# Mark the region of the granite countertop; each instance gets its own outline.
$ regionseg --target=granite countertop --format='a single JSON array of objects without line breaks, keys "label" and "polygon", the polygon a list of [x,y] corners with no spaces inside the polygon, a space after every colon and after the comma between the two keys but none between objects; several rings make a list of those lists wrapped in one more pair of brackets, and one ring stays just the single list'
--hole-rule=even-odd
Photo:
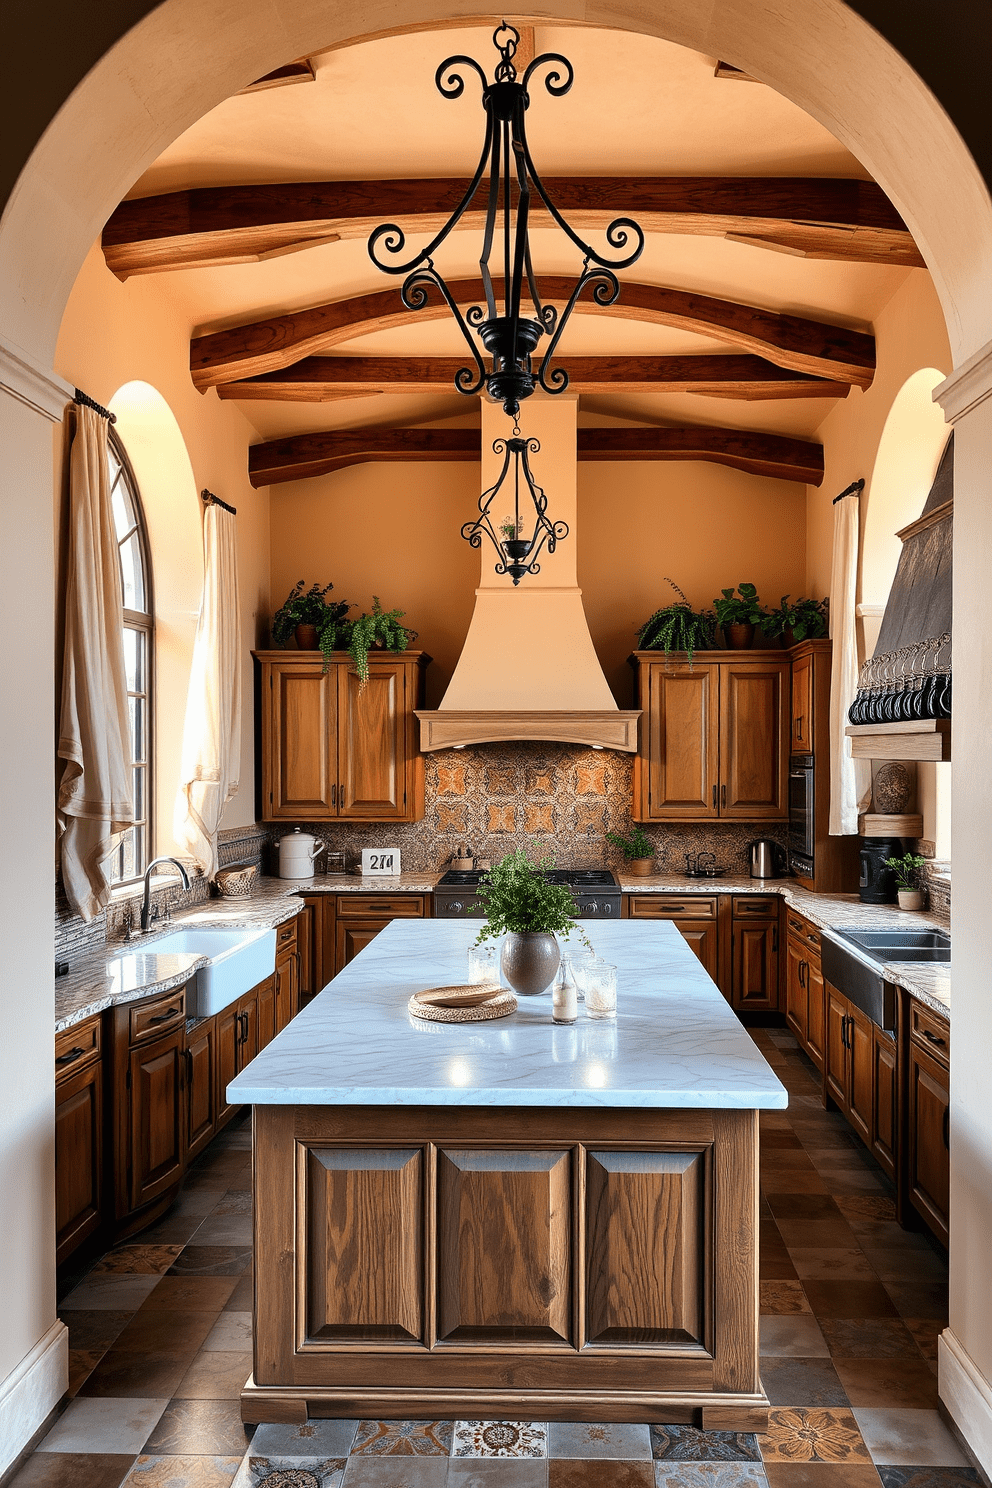
[{"label": "granite countertop", "polygon": [[521,999],[514,1015],[486,1022],[444,1024],[415,1019],[406,1008],[411,994],[428,986],[464,982],[468,949],[478,926],[445,920],[395,920],[228,1085],[229,1101],[271,1105],[467,1105],[567,1107],[785,1109],[786,1091],[672,922],[595,922],[596,948],[618,966],[618,1014],[615,1021],[592,1021],[582,1011],[574,1026],[553,1025],[550,995]]},{"label": "granite countertop", "polygon": [[[861,928],[937,929],[949,934],[949,922],[928,911],[906,911],[890,906],[865,904],[855,894],[815,894],[786,879],[759,880],[747,876],[698,879],[680,875],[657,875],[646,877],[618,874],[624,893],[712,894],[717,893],[779,895],[802,916],[825,932]],[[951,964],[892,962],[881,967],[886,980],[903,987],[942,1016],[950,1017]],[[868,961],[874,970],[878,968],[878,962]]]},{"label": "granite countertop", "polygon": [[277,880],[278,882],[296,884],[296,888],[289,891],[312,894],[372,893],[432,893],[442,873],[431,871],[406,871],[395,877],[367,876],[348,874],[318,874],[312,879],[299,884],[292,880]]}]

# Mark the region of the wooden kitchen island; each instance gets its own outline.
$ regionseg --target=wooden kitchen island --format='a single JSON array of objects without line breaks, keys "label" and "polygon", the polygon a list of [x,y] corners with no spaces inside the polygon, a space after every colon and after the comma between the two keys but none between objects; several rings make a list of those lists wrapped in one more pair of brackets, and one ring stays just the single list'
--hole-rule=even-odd
[{"label": "wooden kitchen island", "polygon": [[314,1417],[698,1422],[706,1429],[757,1429],[768,1411],[758,1372],[758,1109],[786,1107],[788,1095],[690,949],[671,923],[597,923],[590,927],[596,951],[619,966],[619,1013],[616,1023],[580,1018],[574,1026],[553,1026],[549,996],[526,1000],[509,1019],[453,1025],[422,1022],[407,1013],[409,995],[422,987],[463,981],[475,925],[435,920],[391,923],[227,1088],[230,1101],[254,1105],[254,1361],[241,1401],[244,1421],[298,1423]]}]

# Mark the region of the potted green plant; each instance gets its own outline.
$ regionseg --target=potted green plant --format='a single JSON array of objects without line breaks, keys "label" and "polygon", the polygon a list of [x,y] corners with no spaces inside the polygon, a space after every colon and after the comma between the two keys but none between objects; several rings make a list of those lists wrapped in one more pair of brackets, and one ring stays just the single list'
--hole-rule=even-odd
[{"label": "potted green plant", "polygon": [[635,825],[628,835],[606,832],[606,838],[620,848],[626,861],[626,866],[634,876],[649,876],[653,870],[654,860],[651,840],[640,825]]},{"label": "potted green plant", "polygon": [[417,633],[402,626],[399,622],[405,612],[398,609],[383,611],[378,596],[373,596],[373,606],[371,612],[363,613],[348,623],[349,628],[346,644],[363,688],[369,679],[368,655],[371,649],[398,651],[406,650],[411,640],[416,639]]},{"label": "potted green plant", "polygon": [[325,631],[332,630],[331,641],[351,606],[345,601],[328,602],[326,597],[334,587],[332,583],[322,587],[315,583],[304,592],[304,580],[299,580],[274,616],[271,625],[272,638],[277,645],[284,646],[294,637],[300,650],[314,650],[320,647],[326,653],[333,645],[325,649],[321,639]]},{"label": "potted green plant", "polygon": [[712,647],[715,633],[715,619],[710,611],[695,612],[681,589],[666,575],[665,580],[680,598],[676,601],[655,611],[636,633],[638,649],[647,650],[664,649],[667,658],[671,652],[686,652],[690,668],[695,651]]},{"label": "potted green plant", "polygon": [[561,955],[556,935],[568,938],[574,931],[588,947],[589,941],[575,919],[577,907],[569,888],[549,881],[546,870],[555,866],[552,856],[543,856],[533,863],[522,849],[516,849],[492,865],[480,882],[477,892],[485,907],[485,919],[474,944],[505,935],[501,956],[502,971],[511,987],[522,995],[537,995],[550,988],[559,967]]},{"label": "potted green plant", "polygon": [[922,871],[926,863],[926,858],[908,852],[903,858],[887,858],[883,865],[892,870],[896,877],[898,902],[901,909],[918,911],[922,909],[924,897],[920,883]]},{"label": "potted green plant", "polygon": [[722,629],[729,647],[733,649],[747,649],[752,645],[755,628],[763,616],[755,585],[751,583],[740,583],[735,594],[733,587],[723,589],[721,598],[714,600],[714,610],[717,622]]},{"label": "potted green plant", "polygon": [[763,614],[759,622],[763,635],[772,639],[779,639],[786,648],[806,638],[818,638],[827,635],[829,602],[827,598],[819,600],[800,598],[793,602],[787,594],[781,600],[779,608]]}]

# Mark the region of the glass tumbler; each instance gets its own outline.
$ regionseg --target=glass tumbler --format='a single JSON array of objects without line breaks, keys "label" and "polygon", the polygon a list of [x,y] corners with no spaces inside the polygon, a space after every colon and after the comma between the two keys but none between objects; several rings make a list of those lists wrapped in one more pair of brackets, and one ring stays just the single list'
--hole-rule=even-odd
[{"label": "glass tumbler", "polygon": [[586,1012],[591,1020],[615,1019],[617,1004],[617,967],[598,957],[587,973],[585,993]]},{"label": "glass tumbler", "polygon": [[563,955],[563,959],[567,959],[570,964],[575,983],[577,998],[580,1003],[584,1001],[586,984],[588,973],[598,958],[593,950],[584,948],[567,949]]},{"label": "glass tumbler", "polygon": [[468,983],[474,985],[486,983],[497,984],[501,981],[497,956],[498,946],[495,941],[488,941],[477,945],[470,946],[468,953]]}]

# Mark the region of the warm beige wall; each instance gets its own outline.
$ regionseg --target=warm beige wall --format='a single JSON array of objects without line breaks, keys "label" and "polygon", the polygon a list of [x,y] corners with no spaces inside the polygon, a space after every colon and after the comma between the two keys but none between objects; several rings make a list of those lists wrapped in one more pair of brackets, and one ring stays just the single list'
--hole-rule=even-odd
[{"label": "warm beige wall", "polygon": [[[106,406],[119,394],[120,431],[136,471],[147,516],[160,638],[156,695],[156,850],[173,851],[173,813],[178,778],[187,685],[202,584],[202,520],[198,492],[205,487],[238,508],[239,585],[244,649],[241,784],[223,819],[224,827],[244,825],[255,820],[251,648],[262,636],[268,611],[269,525],[268,490],[255,491],[248,482],[246,449],[258,436],[235,405],[195,392],[188,371],[189,326],[177,315],[154,278],[134,278],[123,285],[107,270],[97,244],[89,254],[70,297],[58,343],[56,366],[60,374]],[[158,398],[127,385],[148,383]],[[169,415],[157,398],[168,406],[176,426],[170,434]],[[187,458],[176,448],[179,435]]]},{"label": "warm beige wall", "polygon": [[711,463],[582,462],[578,472],[578,577],[593,639],[608,680],[621,707],[630,706],[632,679],[626,659],[635,645],[635,632],[654,610],[677,598],[663,577],[672,577],[696,608],[709,607],[722,588],[753,581],[764,604],[776,605],[784,594],[800,595],[804,583],[806,510],[802,485],[752,476]]},{"label": "warm beige wall", "polygon": [[333,598],[346,600],[357,606],[352,615],[369,608],[376,594],[385,607],[406,610],[405,623],[420,633],[415,645],[435,658],[428,672],[427,707],[437,706],[457,661],[471,617],[479,575],[479,555],[460,537],[460,526],[476,514],[481,466],[473,462],[404,465],[368,464],[350,467],[331,475],[271,488],[271,607],[280,605],[297,580],[334,584]]}]

